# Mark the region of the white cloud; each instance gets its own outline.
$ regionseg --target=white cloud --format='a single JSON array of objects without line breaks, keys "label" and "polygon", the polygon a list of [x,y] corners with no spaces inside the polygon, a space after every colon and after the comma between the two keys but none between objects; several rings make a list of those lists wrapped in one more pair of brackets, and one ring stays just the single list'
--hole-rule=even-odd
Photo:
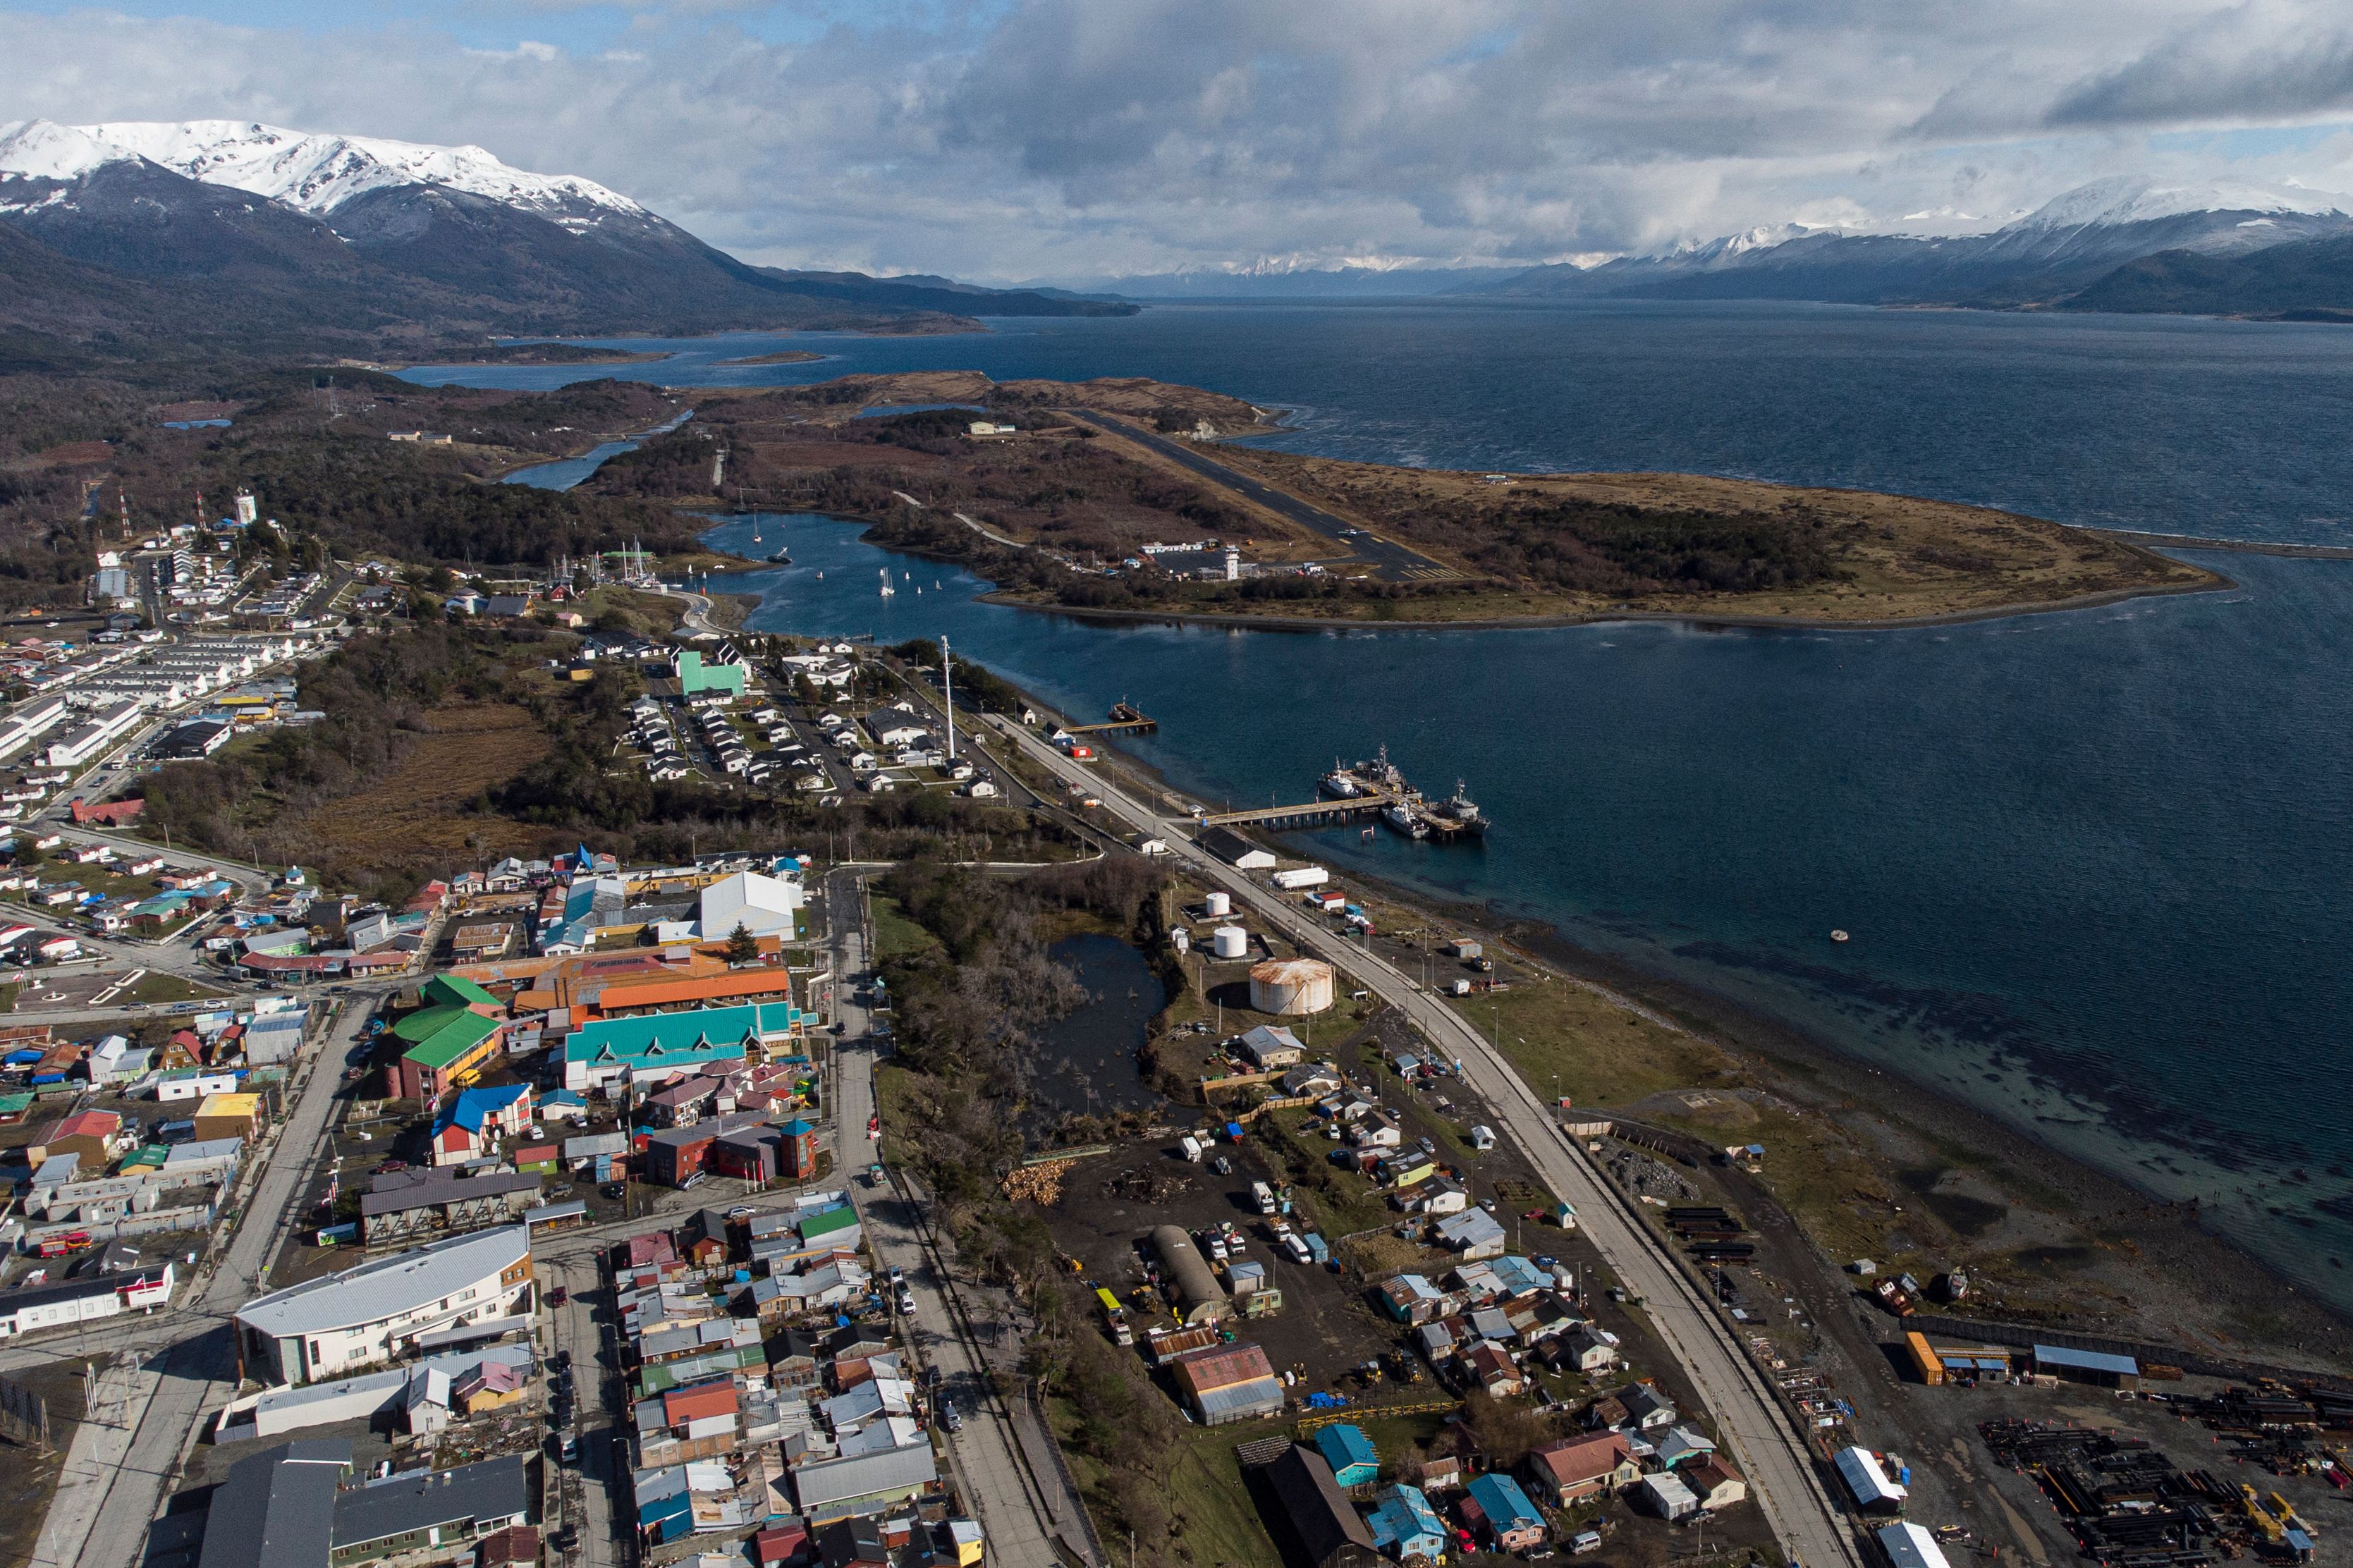
[{"label": "white cloud", "polygon": [[[2326,132],[2235,156],[2150,132],[2353,119],[2353,37],[2335,5],[2166,0],[1989,0],[1895,8],[1851,0],[1630,6],[1609,0],[1026,0],[965,7],[914,2],[848,10],[811,1],[785,16],[734,15],[735,0],[681,5],[629,5],[625,47],[557,47],[524,37],[478,50],[417,21],[299,34],[201,20],[0,14],[0,102],[61,121],[224,117],[489,148],[509,163],[608,184],[747,258],[794,265],[936,271],[983,279],[1165,269],[1279,257],[1355,261],[1525,259],[1609,253],[1792,220],[1852,227],[1968,227],[1964,214],[1999,219],[2084,179],[2121,171],[2353,187],[2353,136]],[[536,0],[516,13],[560,39],[566,0]]]}]

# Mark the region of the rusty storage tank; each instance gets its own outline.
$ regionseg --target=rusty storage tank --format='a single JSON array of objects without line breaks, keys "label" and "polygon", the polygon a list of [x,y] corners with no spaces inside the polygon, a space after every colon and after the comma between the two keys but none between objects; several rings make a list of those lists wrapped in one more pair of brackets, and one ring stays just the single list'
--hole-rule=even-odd
[{"label": "rusty storage tank", "polygon": [[1319,960],[1303,958],[1262,963],[1253,967],[1249,974],[1252,1010],[1274,1016],[1297,1016],[1317,1013],[1333,1006],[1335,994],[1335,972],[1331,965]]}]

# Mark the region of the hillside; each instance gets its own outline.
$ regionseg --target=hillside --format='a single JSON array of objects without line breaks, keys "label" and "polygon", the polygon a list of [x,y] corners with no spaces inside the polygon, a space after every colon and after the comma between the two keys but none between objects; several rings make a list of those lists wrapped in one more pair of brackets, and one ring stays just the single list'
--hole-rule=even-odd
[{"label": "hillside", "polygon": [[35,121],[0,127],[0,230],[17,242],[0,246],[0,326],[15,328],[18,364],[104,363],[290,351],[385,356],[504,335],[694,334],[731,329],[980,330],[976,316],[1129,314],[1134,305],[917,279],[777,271],[742,263],[628,199],[587,181],[510,169],[482,151],[312,136],[230,121],[67,127]]},{"label": "hillside", "polygon": [[2353,236],[2281,246],[2243,256],[2215,257],[2189,251],[2169,251],[2128,262],[2063,300],[2069,309],[2135,312],[2163,311],[2299,320],[2353,321]]}]

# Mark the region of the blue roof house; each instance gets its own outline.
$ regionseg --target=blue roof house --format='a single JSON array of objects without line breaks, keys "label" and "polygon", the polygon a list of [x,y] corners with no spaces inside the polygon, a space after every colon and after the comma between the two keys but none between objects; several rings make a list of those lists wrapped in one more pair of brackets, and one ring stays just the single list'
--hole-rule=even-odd
[{"label": "blue roof house", "polygon": [[1443,1525],[1419,1487],[1394,1485],[1383,1489],[1366,1521],[1376,1545],[1388,1556],[1403,1563],[1418,1556],[1435,1562],[1448,1551],[1451,1542]]},{"label": "blue roof house", "polygon": [[1517,1551],[1542,1542],[1546,1531],[1543,1517],[1513,1478],[1490,1471],[1474,1479],[1467,1488],[1468,1500],[1493,1549],[1500,1551]]},{"label": "blue roof house", "polygon": [[1377,1451],[1369,1437],[1356,1425],[1341,1423],[1324,1426],[1314,1435],[1317,1447],[1333,1471],[1335,1482],[1345,1489],[1377,1479]]}]

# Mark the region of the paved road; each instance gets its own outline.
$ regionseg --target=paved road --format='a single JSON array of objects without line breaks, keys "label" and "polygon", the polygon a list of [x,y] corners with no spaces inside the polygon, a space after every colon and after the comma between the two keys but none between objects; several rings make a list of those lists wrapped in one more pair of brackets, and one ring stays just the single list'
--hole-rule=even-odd
[{"label": "paved road", "polygon": [[565,1488],[565,1500],[578,1502],[579,1517],[571,1521],[576,1534],[575,1554],[566,1559],[591,1568],[615,1568],[632,1560],[633,1543],[620,1532],[622,1519],[634,1517],[633,1477],[625,1456],[616,1454],[612,1436],[620,1429],[611,1413],[628,1408],[617,1355],[609,1352],[596,1311],[603,1306],[610,1323],[611,1296],[605,1289],[596,1253],[570,1256],[534,1248],[543,1290],[560,1284],[569,1291],[565,1306],[549,1310],[554,1349],[570,1351],[581,1418],[574,1423],[582,1438],[576,1485]]},{"label": "paved road", "polygon": [[[130,1568],[144,1556],[149,1526],[164,1509],[182,1457],[207,1415],[234,1395],[237,1363],[227,1316],[253,1296],[287,1231],[305,1217],[299,1209],[325,1147],[344,1054],[355,1040],[373,997],[356,994],[329,1037],[308,1058],[311,1068],[272,1145],[254,1155],[259,1170],[243,1205],[243,1217],[209,1273],[183,1285],[183,1304],[140,1324],[155,1329],[158,1342],[143,1349],[130,1333],[109,1337],[117,1347],[143,1356],[111,1422],[87,1423],[79,1427],[32,1562],[35,1568]],[[82,1348],[76,1340],[63,1339],[23,1347],[26,1353],[71,1354]]]},{"label": "paved road", "polygon": [[1460,577],[1460,573],[1405,546],[1370,533],[1356,524],[1209,458],[1197,446],[1172,440],[1123,420],[1064,410],[1072,420],[1136,444],[1179,465],[1214,485],[1240,496],[1328,541],[1349,558],[1373,565],[1376,577],[1389,581]]},{"label": "paved road", "polygon": [[[1054,1568],[1062,1562],[1051,1538],[1058,1531],[1073,1544],[1084,1539],[1077,1521],[1079,1505],[1052,1476],[1039,1477],[1022,1459],[1013,1415],[988,1391],[983,1359],[961,1331],[942,1262],[925,1244],[910,1200],[889,1187],[859,1194],[867,1237],[880,1268],[902,1268],[917,1305],[906,1335],[923,1364],[938,1369],[942,1391],[957,1407],[963,1425],[945,1443],[959,1486],[987,1535],[989,1559],[1010,1568]],[[839,1016],[846,1026],[836,1046],[835,1121],[839,1141],[835,1168],[846,1173],[865,1164],[865,1127],[874,1111],[873,1070],[881,1041],[871,1033],[870,1016],[855,997],[852,977],[865,973],[866,953],[859,894],[851,879],[837,875],[830,882]]]},{"label": "paved road", "polygon": [[1340,961],[1366,988],[1412,1018],[1435,1045],[1463,1062],[1468,1081],[1493,1104],[1498,1118],[1556,1195],[1575,1205],[1584,1231],[1625,1288],[1642,1298],[1651,1325],[1671,1354],[1683,1365],[1718,1421],[1720,1433],[1785,1551],[1811,1568],[1860,1568],[1861,1559],[1825,1489],[1804,1437],[1788,1421],[1758,1373],[1691,1283],[1525,1083],[1476,1029],[1380,956],[1339,941],[1281,897],[1194,846],[1181,819],[1163,818],[1096,771],[1071,761],[1018,726],[1000,720],[997,728],[1038,760],[1067,777],[1084,780],[1109,810],[1165,839],[1187,868],[1229,889],[1266,921],[1307,947]]}]

